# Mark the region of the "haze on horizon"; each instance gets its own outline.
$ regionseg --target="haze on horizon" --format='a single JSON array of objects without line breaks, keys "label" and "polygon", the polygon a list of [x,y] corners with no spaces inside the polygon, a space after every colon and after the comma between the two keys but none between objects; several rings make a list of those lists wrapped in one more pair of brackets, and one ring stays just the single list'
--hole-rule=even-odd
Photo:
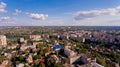
[{"label": "haze on horizon", "polygon": [[0,0],[0,26],[120,26],[120,0]]}]

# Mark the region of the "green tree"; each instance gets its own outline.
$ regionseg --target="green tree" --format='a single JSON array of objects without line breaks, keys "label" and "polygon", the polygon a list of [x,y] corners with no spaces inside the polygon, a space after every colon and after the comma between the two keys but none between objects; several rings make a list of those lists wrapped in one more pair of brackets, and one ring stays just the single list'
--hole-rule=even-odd
[{"label": "green tree", "polygon": [[19,56],[18,58],[20,62],[25,62],[25,56]]},{"label": "green tree", "polygon": [[44,63],[40,63],[39,67],[45,67],[45,64]]}]

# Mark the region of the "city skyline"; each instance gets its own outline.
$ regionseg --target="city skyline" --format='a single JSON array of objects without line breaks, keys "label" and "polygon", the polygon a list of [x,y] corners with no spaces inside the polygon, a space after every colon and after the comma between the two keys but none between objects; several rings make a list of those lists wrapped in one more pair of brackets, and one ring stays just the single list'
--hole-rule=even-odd
[{"label": "city skyline", "polygon": [[120,1],[118,0],[84,0],[85,1],[81,0],[0,0],[0,26],[120,26],[120,18],[119,20],[120,14]]}]

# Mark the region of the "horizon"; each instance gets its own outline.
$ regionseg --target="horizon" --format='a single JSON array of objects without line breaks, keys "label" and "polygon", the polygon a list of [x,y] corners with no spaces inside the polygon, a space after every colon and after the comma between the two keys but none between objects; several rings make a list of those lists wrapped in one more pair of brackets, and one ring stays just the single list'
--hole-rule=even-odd
[{"label": "horizon", "polygon": [[120,0],[99,0],[101,1],[95,0],[90,0],[92,1],[86,0],[51,0],[0,0],[0,26],[120,26],[120,18],[119,20],[120,14]]},{"label": "horizon", "polygon": [[1,27],[120,27],[120,26],[0,26]]}]

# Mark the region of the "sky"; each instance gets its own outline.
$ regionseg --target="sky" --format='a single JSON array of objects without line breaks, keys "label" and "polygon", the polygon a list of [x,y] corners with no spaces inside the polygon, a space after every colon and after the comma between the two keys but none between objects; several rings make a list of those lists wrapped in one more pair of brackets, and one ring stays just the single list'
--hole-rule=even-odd
[{"label": "sky", "polygon": [[120,0],[0,0],[0,26],[120,26]]}]

